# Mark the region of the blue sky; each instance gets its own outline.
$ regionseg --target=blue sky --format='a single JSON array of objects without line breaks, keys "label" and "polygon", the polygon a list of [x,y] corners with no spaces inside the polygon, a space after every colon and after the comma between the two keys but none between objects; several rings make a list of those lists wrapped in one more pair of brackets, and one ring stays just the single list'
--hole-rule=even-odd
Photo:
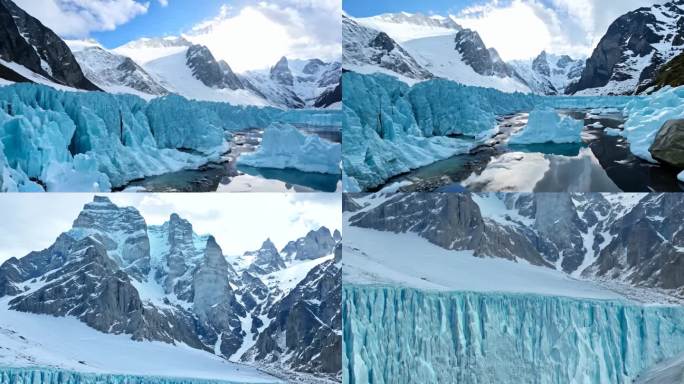
[{"label": "blue sky", "polygon": [[177,35],[190,29],[199,22],[215,16],[219,13],[221,6],[226,2],[222,0],[210,0],[192,1],[186,0],[176,1],[170,0],[169,5],[163,8],[158,2],[151,2],[147,12],[132,19],[128,22],[119,26],[113,31],[92,32],[91,36],[108,48],[114,48],[141,37],[150,37],[170,35]]},{"label": "blue sky", "polygon": [[473,0],[440,0],[426,1],[404,0],[343,0],[343,9],[349,14],[356,17],[365,17],[390,12],[394,13],[403,11],[413,13],[434,13],[438,14],[457,13],[462,9],[472,4]]},{"label": "blue sky", "polygon": [[273,65],[283,56],[293,59],[308,59],[337,60],[341,55],[341,0],[13,0],[22,8],[65,39],[77,39],[94,38],[107,48],[115,48],[142,37],[161,37],[182,34],[193,43],[207,46],[217,58],[226,60],[235,71],[267,68]]},{"label": "blue sky", "polygon": [[504,60],[532,59],[543,50],[551,53],[568,54],[576,58],[582,58],[590,55],[593,49],[615,19],[627,12],[665,0],[483,0],[429,0],[425,1],[403,0],[344,0],[343,9],[350,15],[356,17],[366,17],[386,13],[394,13],[402,11],[413,13],[452,15],[461,26],[477,31],[486,45],[495,48]]}]

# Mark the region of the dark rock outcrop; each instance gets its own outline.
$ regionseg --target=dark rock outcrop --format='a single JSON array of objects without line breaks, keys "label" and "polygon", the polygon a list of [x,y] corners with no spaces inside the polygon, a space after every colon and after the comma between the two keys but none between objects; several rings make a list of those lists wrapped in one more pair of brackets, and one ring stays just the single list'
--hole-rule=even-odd
[{"label": "dark rock outcrop", "polygon": [[99,88],[86,78],[70,49],[61,38],[35,18],[25,12],[10,0],[0,0],[0,42],[0,57],[5,61],[17,63],[42,76],[59,84],[85,90],[99,90]]},{"label": "dark rock outcrop", "polygon": [[323,226],[316,230],[309,231],[306,236],[288,243],[280,252],[284,259],[289,261],[294,260],[311,260],[326,256],[331,254],[336,244],[339,240],[335,239],[330,231],[327,227]]},{"label": "dark rock outcrop", "polygon": [[684,119],[678,119],[665,122],[658,132],[652,145],[649,150],[654,159],[666,164],[680,169],[684,169]]},{"label": "dark rock outcrop", "polygon": [[209,87],[216,88],[226,88],[234,90],[239,89],[244,89],[245,87],[241,81],[226,62],[222,60],[220,62],[216,60],[211,52],[206,46],[198,45],[191,45],[186,52],[187,65],[192,70],[193,76]]},{"label": "dark rock outcrop", "polygon": [[[587,61],[585,67],[579,80],[567,87],[566,94],[572,94],[585,89],[605,87],[611,81],[618,84],[627,80],[636,80],[637,87],[631,89],[622,89],[618,87],[618,93],[630,94],[636,92],[640,85],[649,83],[655,76],[659,67],[667,60],[666,56],[670,54],[670,48],[656,48],[657,44],[671,45],[672,49],[681,51],[684,49],[684,0],[675,0],[662,4],[656,4],[651,7],[643,7],[625,14],[616,19],[610,26]],[[611,89],[607,89],[604,93],[616,93]],[[644,60],[648,55],[652,55],[649,60]]]}]

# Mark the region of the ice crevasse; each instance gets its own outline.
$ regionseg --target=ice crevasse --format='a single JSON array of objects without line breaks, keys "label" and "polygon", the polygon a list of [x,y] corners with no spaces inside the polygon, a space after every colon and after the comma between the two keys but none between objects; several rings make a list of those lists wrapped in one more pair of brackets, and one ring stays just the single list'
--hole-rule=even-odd
[{"label": "ice crevasse", "polygon": [[[245,382],[237,381],[215,380],[145,376],[114,374],[101,374],[59,370],[51,368],[6,368],[0,367],[0,384],[32,384],[36,383],[45,384],[97,384],[106,383],[115,384],[119,383],[124,384],[246,384]],[[273,383],[280,383],[280,381],[273,381]]]},{"label": "ice crevasse", "polygon": [[519,294],[451,292],[431,292],[398,287],[348,285],[343,288],[343,375],[345,383],[407,383],[412,382],[435,383],[450,382],[463,384],[476,383],[601,384],[605,383],[628,384],[649,368],[684,351],[684,308],[671,306],[642,306],[624,301],[614,301]]},{"label": "ice crevasse", "polygon": [[238,163],[250,166],[281,169],[292,168],[307,172],[335,174],[340,174],[341,144],[327,141],[315,135],[306,135],[290,124],[284,123],[273,123],[265,129],[261,145],[255,152],[244,154],[238,158]]}]

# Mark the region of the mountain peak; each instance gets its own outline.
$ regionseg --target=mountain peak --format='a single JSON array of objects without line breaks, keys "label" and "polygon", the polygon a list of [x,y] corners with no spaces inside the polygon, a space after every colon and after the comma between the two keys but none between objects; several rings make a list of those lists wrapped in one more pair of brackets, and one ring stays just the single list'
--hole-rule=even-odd
[{"label": "mountain peak", "polygon": [[96,203],[102,203],[113,204],[109,198],[105,196],[95,195],[93,199],[93,202]]}]

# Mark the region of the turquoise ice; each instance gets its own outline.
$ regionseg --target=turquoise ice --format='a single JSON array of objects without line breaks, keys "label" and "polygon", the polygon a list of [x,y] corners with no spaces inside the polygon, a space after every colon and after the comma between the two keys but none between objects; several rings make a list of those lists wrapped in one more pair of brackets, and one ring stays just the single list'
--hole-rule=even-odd
[{"label": "turquoise ice", "polygon": [[684,352],[684,308],[673,306],[644,306],[625,301],[569,298],[526,294],[451,292],[433,292],[401,287],[348,285],[343,288],[343,374],[345,383],[476,383],[601,384],[608,383],[623,384],[630,383],[642,372],[662,361]]}]

